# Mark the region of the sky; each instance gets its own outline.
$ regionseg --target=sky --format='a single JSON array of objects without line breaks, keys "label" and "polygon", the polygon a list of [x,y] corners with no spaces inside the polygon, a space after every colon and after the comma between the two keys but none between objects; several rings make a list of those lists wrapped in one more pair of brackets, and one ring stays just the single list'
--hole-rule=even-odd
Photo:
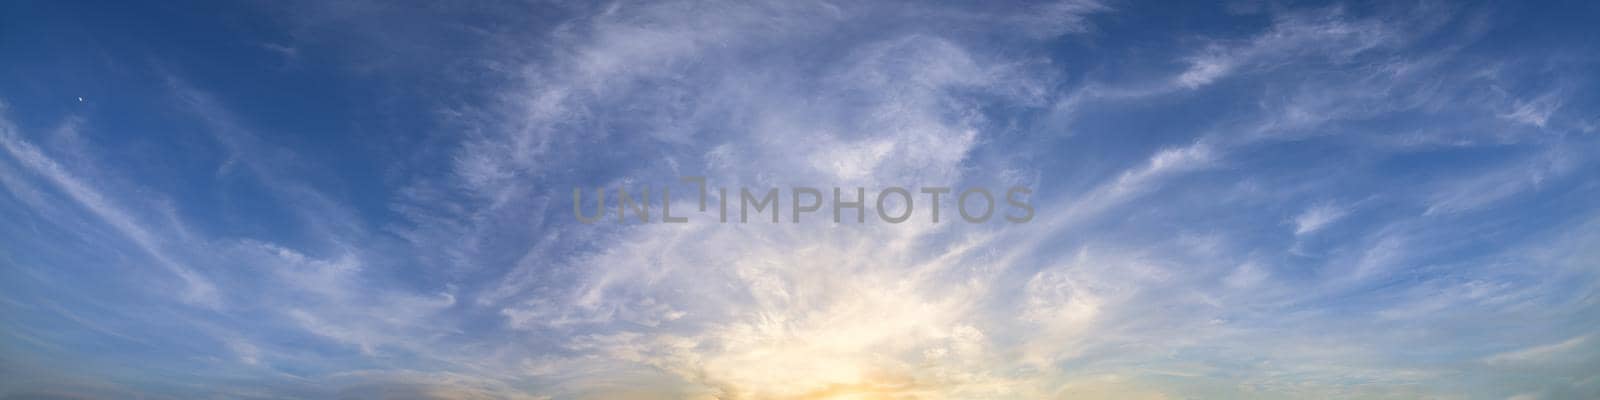
[{"label": "sky", "polygon": [[[0,12],[0,399],[1600,399],[1600,69],[1600,3],[1580,1],[1171,2],[549,1],[403,2],[295,1],[3,2]],[[709,188],[779,189],[779,213],[788,213],[791,188],[909,188],[915,218],[895,225],[879,219],[829,221],[830,203],[801,221],[726,223],[696,209],[699,196],[683,176],[704,176]],[[574,189],[654,193],[688,223],[607,219],[584,224],[573,214]],[[957,218],[954,192],[1024,187],[1035,218],[1009,223],[1003,196],[994,220],[972,224]],[[918,188],[952,187],[934,224]]]}]

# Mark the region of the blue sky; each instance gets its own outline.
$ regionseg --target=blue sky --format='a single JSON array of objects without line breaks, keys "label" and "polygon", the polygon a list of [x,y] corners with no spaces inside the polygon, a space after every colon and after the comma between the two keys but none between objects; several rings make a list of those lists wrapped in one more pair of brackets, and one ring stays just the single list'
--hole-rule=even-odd
[{"label": "blue sky", "polygon": [[[478,2],[426,5],[383,2],[9,2],[0,10],[0,398],[879,399],[1049,399],[1317,398],[1571,399],[1600,397],[1600,53],[1599,5],[1588,2],[1234,2],[1174,4],[1071,0],[1060,2]],[[673,187],[674,211],[697,200],[677,178],[704,175],[712,187],[1029,187],[1037,218],[1027,223],[959,223],[946,196],[943,222],[726,224],[693,212],[689,224],[579,223],[571,211],[571,189]]]}]

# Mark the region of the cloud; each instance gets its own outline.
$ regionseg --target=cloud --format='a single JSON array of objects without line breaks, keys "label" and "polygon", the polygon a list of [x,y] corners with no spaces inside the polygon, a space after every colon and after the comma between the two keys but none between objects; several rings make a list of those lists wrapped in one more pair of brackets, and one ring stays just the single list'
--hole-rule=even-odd
[{"label": "cloud", "polygon": [[1483,174],[1443,183],[1428,196],[1425,215],[1438,215],[1465,212],[1486,207],[1530,191],[1537,191],[1547,180],[1559,179],[1569,173],[1579,161],[1561,151],[1556,150],[1506,163]]},{"label": "cloud", "polygon": [[1553,358],[1569,354],[1581,346],[1588,340],[1588,336],[1579,336],[1561,342],[1513,351],[1493,355],[1485,359],[1485,363],[1496,364],[1509,364],[1545,362]]},{"label": "cloud", "polygon": [[[1020,390],[1011,378],[988,370],[1003,356],[986,351],[990,344],[968,303],[984,293],[983,286],[952,285],[938,280],[947,264],[933,261],[959,253],[919,254],[918,238],[942,231],[932,226],[829,228],[815,225],[774,227],[694,225],[632,227],[607,238],[613,244],[559,262],[523,264],[491,292],[507,301],[502,312],[514,326],[548,338],[548,332],[583,332],[559,345],[579,354],[596,355],[612,363],[649,366],[727,397],[798,398],[869,393],[910,396],[962,393],[1008,393]],[[673,143],[691,134],[696,141],[721,144],[708,153],[664,153],[675,168],[706,171],[712,185],[786,185],[816,182],[841,185],[956,184],[986,122],[971,96],[1024,105],[1038,103],[1034,87],[1054,77],[1031,70],[1030,64],[994,59],[949,39],[914,31],[865,40],[826,35],[814,23],[854,24],[867,9],[807,18],[805,13],[833,11],[803,7],[775,14],[736,5],[705,16],[686,14],[675,5],[615,9],[595,20],[591,35],[573,43],[574,64],[533,67],[562,78],[545,79],[514,100],[532,110],[585,110],[518,114],[520,130],[491,140],[513,145],[469,145],[457,158],[465,182],[476,188],[503,176],[540,180],[544,174],[519,161],[537,158],[498,151],[519,148],[540,153],[567,140],[542,135],[577,118],[597,118],[633,108],[630,103],[669,93],[675,98],[700,99],[691,110],[651,108],[642,115],[617,115],[623,119],[648,118],[673,132],[605,138],[613,147]],[[784,59],[766,60],[760,42],[805,48],[828,42],[840,56],[824,62],[793,67]],[[579,271],[575,280],[558,288],[547,286],[562,271]],[[634,173],[675,178],[646,172],[661,161],[644,160]],[[861,243],[892,244],[879,249],[861,247]],[[636,26],[638,20],[673,22]],[[1180,161],[1161,159],[1155,169]],[[971,279],[984,280],[991,273],[974,273]],[[720,116],[715,120],[696,119],[701,114]]]},{"label": "cloud", "polygon": [[213,308],[220,307],[221,301],[215,284],[202,275],[172,259],[165,249],[165,244],[140,221],[127,211],[89,184],[67,170],[67,168],[45,154],[38,148],[24,140],[9,121],[0,120],[0,148],[21,165],[46,180],[75,202],[117,231],[151,257],[156,265],[179,278],[184,284],[182,299],[193,305]]},{"label": "cloud", "polygon": [[1499,116],[1502,118],[1542,128],[1545,127],[1550,118],[1561,106],[1562,97],[1557,93],[1552,92],[1527,100],[1517,100],[1510,111]]},{"label": "cloud", "polygon": [[[295,74],[376,77],[288,88],[307,94],[437,93],[439,100],[307,111],[297,118],[351,122],[332,138],[261,109],[256,88],[172,68],[154,72],[177,133],[128,148],[192,146],[219,154],[171,151],[174,186],[118,165],[124,157],[70,149],[102,143],[122,144],[119,114],[90,114],[69,125],[87,134],[35,140],[9,123],[0,127],[0,212],[21,222],[0,226],[0,238],[23,238],[26,245],[0,246],[8,292],[0,306],[29,328],[0,331],[28,350],[0,349],[0,370],[49,359],[84,377],[60,392],[119,398],[80,388],[104,382],[137,382],[134,392],[192,397],[611,398],[1403,398],[1581,394],[1595,358],[1584,350],[1597,280],[1592,261],[1591,146],[1567,132],[1565,113],[1583,106],[1583,78],[1566,70],[1558,88],[1531,81],[1537,68],[1510,62],[1485,73],[1482,61],[1507,58],[1481,47],[1466,6],[1234,7],[1265,24],[1194,33],[1182,24],[1146,32],[1141,5],[1072,1],[999,8],[968,4],[681,2],[491,6],[421,10],[359,3],[287,6]],[[673,206],[696,203],[680,175],[704,175],[711,187],[1029,186],[1039,217],[1028,224],[717,224],[712,214],[692,214],[690,224],[577,223],[566,202],[572,189],[672,189]],[[106,293],[122,283],[65,281],[54,267],[121,257],[121,247],[85,248],[82,255],[35,250],[40,232],[88,243],[104,236],[126,241],[184,286],[155,301]],[[424,83],[389,68],[420,68],[442,58],[461,68]],[[106,335],[142,345],[91,358],[73,352]],[[327,61],[324,48],[341,44],[384,59]],[[370,133],[364,112],[385,115],[415,128]],[[60,389],[0,378],[0,396]],[[1545,50],[1510,45],[1509,54],[1543,58]],[[470,42],[458,53],[433,48]]]},{"label": "cloud", "polygon": [[1311,234],[1336,221],[1343,218],[1350,213],[1350,209],[1330,204],[1322,204],[1309,208],[1295,217],[1292,221],[1295,227],[1294,232],[1295,236],[1302,236]]},{"label": "cloud", "polygon": [[[1297,62],[1317,61],[1339,63],[1354,62],[1355,58],[1373,50],[1399,45],[1408,39],[1409,33],[1388,22],[1373,18],[1348,18],[1342,8],[1333,7],[1328,9],[1284,13],[1275,15],[1270,29],[1250,39],[1237,42],[1224,41],[1209,44],[1188,59],[1189,67],[1175,78],[1177,85],[1192,89],[1206,86],[1233,73],[1248,72],[1252,68],[1283,68]],[[1431,28],[1425,24],[1420,29]]]}]

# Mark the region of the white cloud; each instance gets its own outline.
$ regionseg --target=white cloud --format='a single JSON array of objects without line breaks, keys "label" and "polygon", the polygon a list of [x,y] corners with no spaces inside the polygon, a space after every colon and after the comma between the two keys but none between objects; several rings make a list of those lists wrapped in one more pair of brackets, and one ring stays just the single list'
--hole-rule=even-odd
[{"label": "white cloud", "polygon": [[193,305],[212,308],[220,307],[222,300],[214,283],[199,273],[173,259],[164,247],[167,245],[154,234],[140,221],[120,205],[46,155],[38,148],[24,140],[9,121],[0,121],[0,147],[23,166],[45,179],[78,204],[98,217],[150,256],[157,265],[180,279],[184,285],[182,300]]},{"label": "white cloud", "polygon": [[1589,339],[1588,334],[1571,338],[1560,342],[1501,353],[1484,358],[1484,362],[1491,364],[1516,364],[1549,362],[1553,359],[1570,355],[1573,351],[1581,348]]},{"label": "white cloud", "polygon": [[[874,226],[689,224],[632,227],[616,234],[613,244],[556,264],[529,263],[489,292],[504,300],[500,313],[535,337],[549,332],[588,332],[561,345],[621,366],[648,365],[727,397],[789,398],[870,393],[919,396],[1000,394],[1026,389],[994,367],[1006,356],[995,353],[972,305],[987,293],[985,282],[996,273],[956,269],[961,250],[924,252],[917,239],[945,230],[926,225]],[[717,146],[709,153],[672,155],[674,168],[706,169],[713,185],[787,185],[824,183],[837,186],[954,185],[963,177],[961,164],[981,139],[982,115],[958,93],[975,92],[1026,105],[1039,102],[1036,87],[1054,78],[1023,63],[988,58],[954,41],[926,34],[905,34],[837,46],[838,58],[788,73],[789,65],[726,56],[759,50],[755,37],[786,44],[831,39],[820,26],[842,17],[805,18],[806,13],[770,13],[735,7],[710,16],[682,15],[676,6],[616,9],[596,22],[597,35],[573,42],[567,52],[584,55],[576,66],[534,67],[567,79],[540,79],[555,86],[536,85],[517,98],[529,105],[549,98],[545,93],[587,93],[561,99],[559,109],[583,109],[598,113],[666,89],[683,98],[702,99],[689,114],[710,113],[741,124],[729,127],[669,113],[666,124]],[[567,121],[536,113],[519,120],[525,129],[485,143],[510,142],[513,146],[469,146],[459,159],[488,160],[489,171],[528,170],[494,151],[548,139],[516,139],[526,132],[545,132]],[[546,287],[547,274],[560,270],[580,271],[577,281],[563,288]],[[678,140],[677,133],[666,137],[636,136],[609,138],[625,145],[637,141]],[[1156,170],[1173,169],[1184,155],[1156,159]],[[631,86],[636,78],[665,82],[665,86]],[[963,284],[944,281],[954,276],[967,276]],[[739,33],[758,23],[754,36]],[[640,19],[672,23],[638,24]]]},{"label": "white cloud", "polygon": [[1550,92],[1528,100],[1516,100],[1510,110],[1499,115],[1502,118],[1538,127],[1543,129],[1551,117],[1557,110],[1561,108],[1564,97],[1555,92]]},{"label": "white cloud", "polygon": [[1294,234],[1298,236],[1304,236],[1317,232],[1326,226],[1343,218],[1352,211],[1347,207],[1338,206],[1331,203],[1325,203],[1308,208],[1293,219],[1295,227]]},{"label": "white cloud", "polygon": [[1188,57],[1188,68],[1173,79],[1177,85],[1192,89],[1208,85],[1242,69],[1259,68],[1265,69],[1280,68],[1287,64],[1309,60],[1345,63],[1371,50],[1399,44],[1408,38],[1407,29],[1415,29],[1419,27],[1401,28],[1381,20],[1348,18],[1340,8],[1331,8],[1312,12],[1291,13],[1277,15],[1268,31],[1242,42],[1217,41],[1207,45],[1195,55]]},{"label": "white cloud", "polygon": [[1490,170],[1477,175],[1443,182],[1427,194],[1425,215],[1444,215],[1479,210],[1522,194],[1539,190],[1545,181],[1562,177],[1572,172],[1579,161],[1561,150],[1554,150],[1545,153],[1501,164]]},{"label": "white cloud", "polygon": [[[1510,163],[1487,174],[1428,180],[1423,195],[1385,186],[1387,198],[1424,203],[1428,215],[1369,224],[1351,213],[1389,211],[1330,201],[1283,211],[1286,198],[1348,199],[1326,180],[1300,179],[1313,159],[1279,160],[1279,144],[1389,149],[1357,140],[1299,143],[1333,121],[1360,121],[1459,101],[1431,88],[1440,58],[1400,59],[1386,53],[1428,29],[1433,19],[1353,17],[1337,9],[1277,14],[1270,29],[1241,41],[1217,40],[1187,59],[1187,70],[1130,87],[1066,77],[1077,68],[994,43],[1093,31],[1088,15],[1109,11],[1096,1],[981,12],[872,4],[738,3],[615,3],[577,13],[531,47],[523,37],[498,38],[517,47],[492,62],[518,80],[496,88],[495,106],[442,110],[461,143],[442,156],[452,170],[401,182],[390,209],[404,219],[374,229],[346,204],[297,175],[302,158],[265,144],[212,97],[173,78],[172,89],[227,153],[222,180],[247,175],[291,215],[296,233],[287,239],[194,237],[183,227],[155,228],[100,186],[7,130],[0,143],[11,156],[140,246],[185,265],[211,262],[228,298],[227,322],[205,330],[235,362],[255,371],[291,364],[318,366],[294,382],[361,398],[378,392],[425,398],[850,398],[1169,398],[1198,392],[1223,397],[1419,397],[1463,368],[1415,364],[1404,357],[1463,358],[1475,368],[1510,367],[1587,345],[1587,337],[1484,357],[1484,344],[1451,342],[1458,326],[1517,329],[1489,318],[1466,320],[1461,314],[1526,312],[1534,300],[1562,300],[1539,283],[1513,282],[1480,265],[1419,266],[1437,243],[1462,241],[1447,215],[1486,209],[1586,166],[1578,156],[1563,153]],[[576,224],[564,218],[570,186],[661,185],[683,174],[702,174],[725,186],[1041,184],[1038,221],[1003,228],[954,224]],[[1096,106],[1139,107],[1194,100],[1206,85],[1268,73],[1298,76],[1307,65],[1342,72],[1269,82],[1257,109],[1172,124],[1218,124],[1200,134],[1161,132],[1126,140],[1073,131],[1036,142],[1027,119],[996,120],[995,108],[1062,111],[1086,118]],[[1296,241],[1336,227],[1351,238],[1330,241],[1329,256],[1281,250],[1279,229],[1289,213]],[[1550,256],[1564,261],[1517,263],[1518,271],[1561,270],[1570,282],[1593,283],[1591,263],[1579,253]],[[1521,105],[1498,117],[1543,126],[1556,106]],[[233,325],[282,327],[296,345],[230,331]],[[1016,25],[1019,37],[963,36],[998,24]],[[1005,153],[1058,151],[1044,164]],[[307,350],[298,343],[320,338],[339,351]],[[22,179],[1,170],[6,187],[24,194]],[[1335,166],[1355,182],[1365,165]],[[1548,306],[1547,321],[1572,310]]]}]

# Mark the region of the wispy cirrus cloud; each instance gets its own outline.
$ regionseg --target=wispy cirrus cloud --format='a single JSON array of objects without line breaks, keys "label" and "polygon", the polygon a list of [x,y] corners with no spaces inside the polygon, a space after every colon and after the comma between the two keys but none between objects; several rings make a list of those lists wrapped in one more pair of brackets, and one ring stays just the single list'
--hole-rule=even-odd
[{"label": "wispy cirrus cloud", "polygon": [[[1593,144],[1584,127],[1585,60],[1553,55],[1583,44],[1502,48],[1515,32],[1489,7],[1441,4],[1234,7],[1195,13],[1183,21],[1137,4],[1067,1],[1021,5],[770,2],[689,2],[412,7],[371,3],[266,5],[268,37],[237,38],[276,66],[291,52],[293,67],[253,75],[262,85],[202,73],[208,64],[180,57],[151,72],[156,118],[73,108],[68,119],[82,135],[54,141],[30,113],[0,123],[0,213],[19,222],[0,227],[6,275],[0,370],[51,364],[25,381],[0,378],[0,396],[58,392],[85,396],[514,398],[1254,398],[1579,397],[1596,389],[1589,331],[1599,274],[1593,267]],[[819,211],[816,223],[722,224],[695,213],[688,224],[578,223],[571,215],[571,189],[672,187],[674,213],[697,200],[684,175],[705,176],[712,187],[1031,186],[1039,217],[1027,224],[832,223]],[[161,270],[158,288],[139,298],[120,294],[137,271]],[[64,280],[88,260],[114,260],[105,280]],[[172,150],[161,154],[72,150],[82,146]],[[108,343],[104,357],[76,350]]]},{"label": "wispy cirrus cloud", "polygon": [[[220,299],[215,285],[202,275],[173,259],[164,248],[166,244],[148,229],[145,224],[92,186],[71,172],[64,166],[45,154],[37,147],[21,138],[9,121],[0,120],[0,146],[19,164],[43,179],[72,200],[118,232],[153,259],[156,265],[179,278],[184,286],[182,298],[185,302],[206,307],[220,307]],[[18,178],[11,178],[10,182],[17,182]]]}]

